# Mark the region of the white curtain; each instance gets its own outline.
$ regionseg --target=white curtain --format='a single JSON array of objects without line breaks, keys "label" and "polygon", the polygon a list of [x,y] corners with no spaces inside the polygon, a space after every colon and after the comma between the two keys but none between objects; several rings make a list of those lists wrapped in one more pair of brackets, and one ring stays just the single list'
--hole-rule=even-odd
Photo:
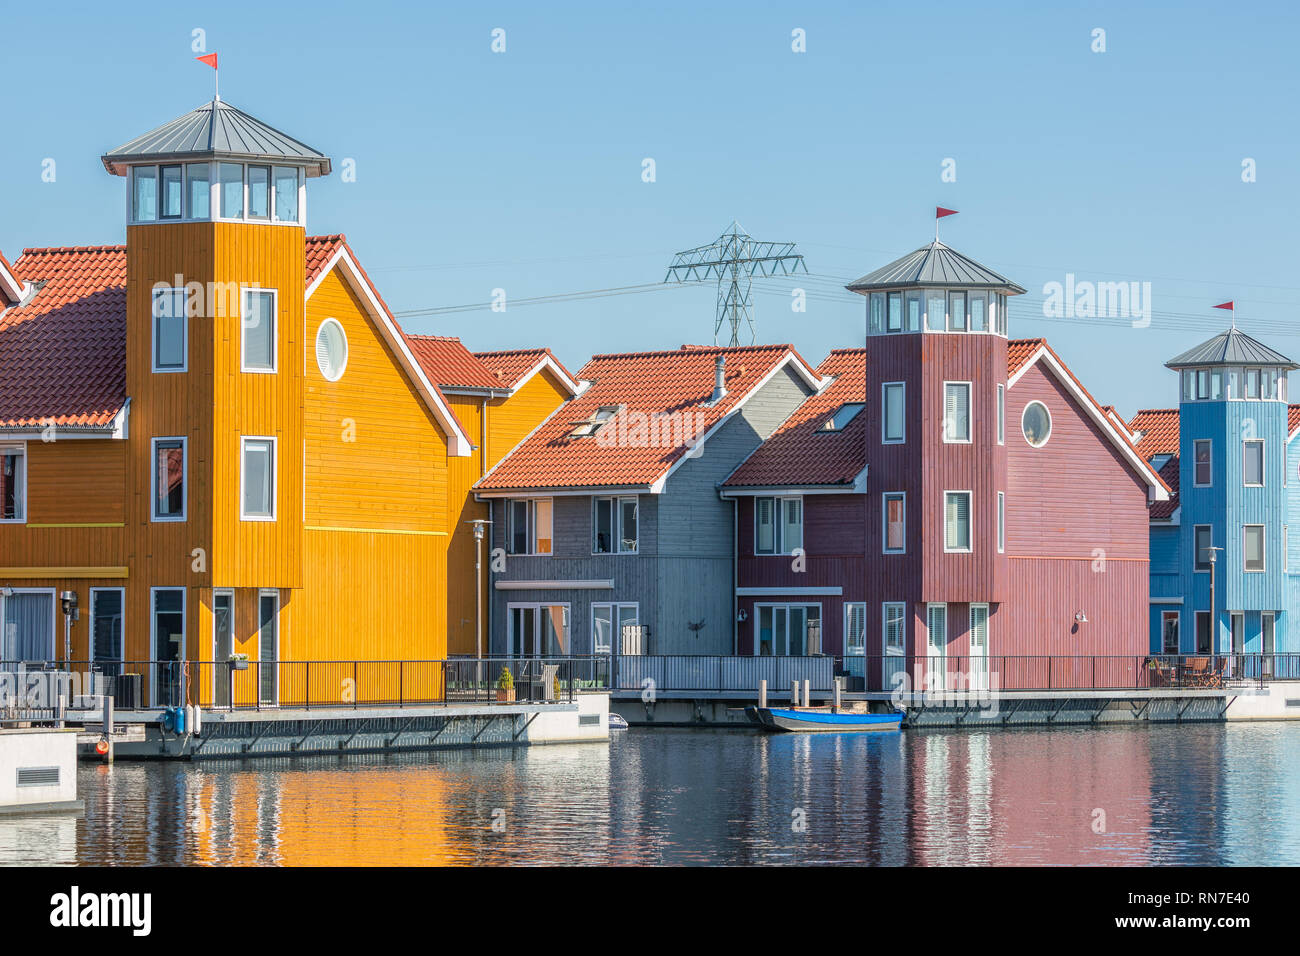
[{"label": "white curtain", "polygon": [[3,600],[4,613],[0,651],[0,659],[7,661],[44,661],[53,659],[54,617],[54,603],[50,593],[15,593]]}]

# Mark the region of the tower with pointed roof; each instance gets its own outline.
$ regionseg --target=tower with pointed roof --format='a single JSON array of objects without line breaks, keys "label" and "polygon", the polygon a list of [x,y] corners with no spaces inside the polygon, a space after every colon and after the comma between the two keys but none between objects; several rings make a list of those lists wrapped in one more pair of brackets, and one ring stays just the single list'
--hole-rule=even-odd
[{"label": "tower with pointed roof", "polygon": [[1006,490],[1005,408],[1007,377],[1007,301],[1024,288],[937,240],[858,279],[846,288],[867,298],[866,376],[869,482],[873,490],[887,494],[882,508],[868,507],[867,542],[884,541],[887,523],[902,524],[907,539],[902,546],[886,548],[868,572],[868,607],[874,602],[901,602],[906,604],[906,643],[918,654],[948,646],[950,635],[963,656],[967,651],[957,638],[968,630],[957,605],[981,605],[995,613],[1007,583],[1006,554],[998,548],[1001,496]]},{"label": "tower with pointed roof", "polygon": [[[1152,604],[1152,651],[1190,654],[1275,652],[1285,627],[1287,595],[1287,372],[1298,367],[1293,361],[1234,326],[1168,361],[1165,366],[1179,373],[1180,401],[1178,417],[1178,508],[1168,522],[1173,531],[1153,527],[1153,532],[1177,541],[1176,561],[1182,605]],[[1153,566],[1160,551],[1153,537]]]},{"label": "tower with pointed roof", "polygon": [[[127,519],[145,576],[161,588],[189,586],[176,620],[189,619],[188,635],[211,633],[211,588],[256,588],[279,601],[303,585],[302,508],[294,504],[303,473],[304,289],[307,179],[329,174],[329,157],[229,104],[215,99],[106,153],[101,159],[108,173],[127,179],[126,390],[132,401],[129,486],[150,491],[130,498]],[[151,634],[150,657],[165,661],[180,655],[180,646],[163,634]],[[158,608],[128,607],[127,620],[156,620]]]}]

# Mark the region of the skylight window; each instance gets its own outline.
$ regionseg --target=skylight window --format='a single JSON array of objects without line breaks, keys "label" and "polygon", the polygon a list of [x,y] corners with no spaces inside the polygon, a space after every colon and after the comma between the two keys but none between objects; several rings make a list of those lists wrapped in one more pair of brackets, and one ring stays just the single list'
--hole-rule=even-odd
[{"label": "skylight window", "polygon": [[826,420],[819,430],[825,432],[837,432],[843,430],[861,411],[864,407],[864,403],[845,403],[836,410],[831,417]]},{"label": "skylight window", "polygon": [[601,406],[596,412],[587,419],[571,422],[575,426],[569,434],[573,437],[584,437],[596,434],[604,424],[618,413],[620,406]]},{"label": "skylight window", "polygon": [[1166,453],[1162,453],[1151,456],[1150,463],[1153,469],[1158,471],[1164,467],[1171,459],[1173,455]]}]

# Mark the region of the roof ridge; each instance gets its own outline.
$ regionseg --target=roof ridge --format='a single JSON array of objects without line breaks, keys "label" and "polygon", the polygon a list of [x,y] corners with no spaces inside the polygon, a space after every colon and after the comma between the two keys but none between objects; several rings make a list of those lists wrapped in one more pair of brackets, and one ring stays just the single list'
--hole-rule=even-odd
[{"label": "roof ridge", "polygon": [[726,346],[693,346],[674,349],[668,349],[633,352],[600,353],[591,356],[592,361],[599,359],[622,359],[655,356],[677,356],[711,352],[718,352],[787,350],[794,351],[793,344],[774,344],[772,345]]},{"label": "roof ridge", "polygon": [[20,256],[58,254],[94,252],[109,252],[126,251],[126,243],[113,245],[70,246],[52,247],[29,247],[22,250]]}]

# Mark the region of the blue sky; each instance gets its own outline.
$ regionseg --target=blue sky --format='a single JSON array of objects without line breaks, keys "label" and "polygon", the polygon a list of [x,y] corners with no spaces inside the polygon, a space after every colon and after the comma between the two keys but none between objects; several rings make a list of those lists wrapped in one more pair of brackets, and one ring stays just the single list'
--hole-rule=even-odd
[{"label": "blue sky", "polygon": [[[232,1],[185,11],[175,4],[69,5],[57,15],[30,4],[5,10],[6,51],[0,65],[9,128],[0,134],[0,250],[13,259],[23,247],[122,242],[125,182],[104,173],[101,153],[210,99],[213,72],[191,59],[194,28],[221,57],[222,98],[333,156],[335,176],[310,182],[309,232],[344,232],[395,312],[487,301],[498,287],[511,299],[659,282],[674,252],[713,240],[734,217],[757,239],[795,240],[814,278],[756,284],[758,341],[792,342],[814,363],[831,348],[861,343],[864,306],[836,287],[929,241],[935,204],[962,211],[942,224],[943,239],[1028,289],[1011,311],[1013,336],[1046,336],[1096,396],[1126,412],[1176,402],[1176,379],[1161,363],[1219,330],[1227,316],[1211,305],[1235,298],[1240,325],[1287,354],[1300,355],[1300,277],[1296,273],[1300,164],[1294,109],[1300,78],[1292,45],[1300,14],[1280,4],[943,4],[500,4],[459,6],[323,2],[300,7]],[[576,369],[590,354],[712,341],[715,289],[707,286],[403,319],[409,330],[459,335],[476,350],[547,344]],[[1077,280],[1150,282],[1154,317],[1146,329],[1122,319],[1047,320],[1042,313],[1044,283]],[[814,292],[803,315],[789,309],[792,284]],[[340,182],[342,159],[356,160],[356,183]],[[491,30],[506,30],[506,52],[493,54]],[[791,52],[793,29],[806,31],[806,53]],[[940,181],[946,158],[956,160],[957,182]],[[656,161],[656,182],[641,181],[645,157]],[[1256,161],[1256,182],[1242,182],[1243,159]],[[1093,29],[1105,29],[1106,52],[1093,53]],[[56,160],[55,182],[40,179],[45,158]]]}]

